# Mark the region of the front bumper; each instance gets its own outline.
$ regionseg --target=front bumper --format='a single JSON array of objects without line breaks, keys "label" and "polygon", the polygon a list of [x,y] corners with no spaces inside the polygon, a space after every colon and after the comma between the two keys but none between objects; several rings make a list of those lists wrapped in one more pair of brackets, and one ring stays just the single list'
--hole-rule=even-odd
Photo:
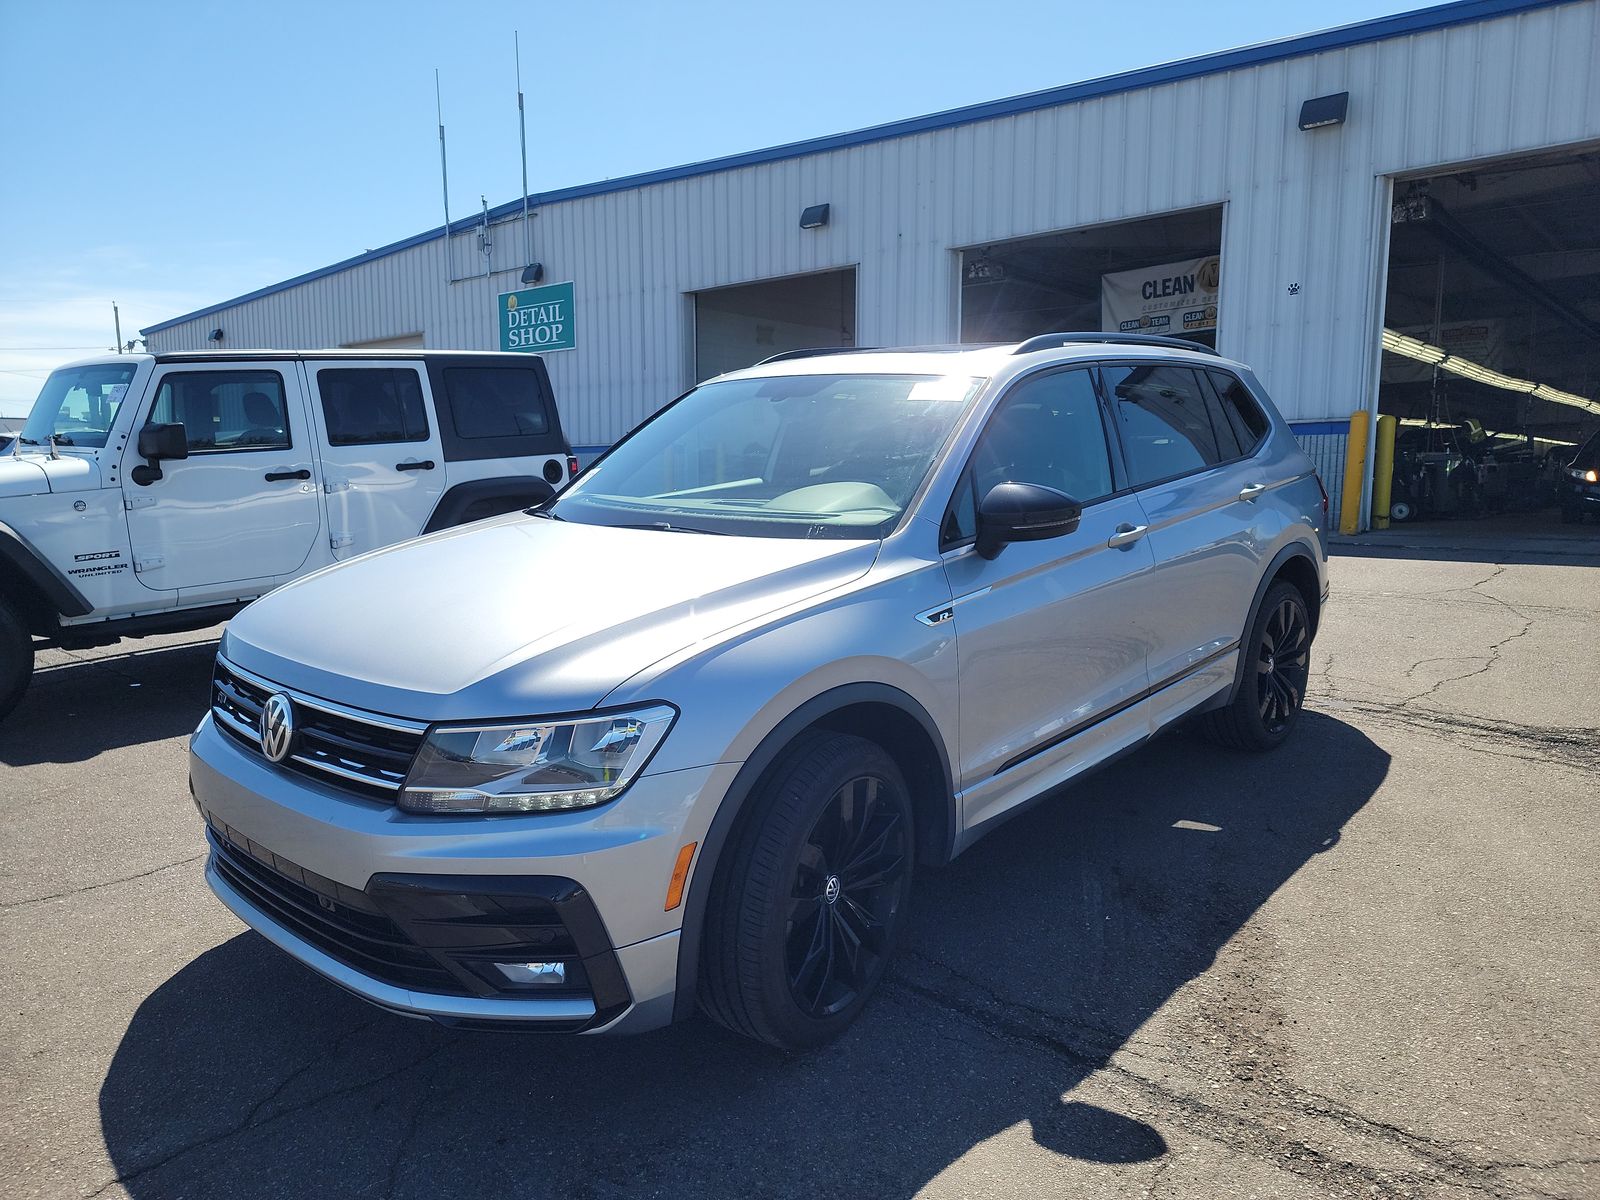
[{"label": "front bumper", "polygon": [[[641,1031],[670,1022],[675,993],[680,912],[663,912],[663,900],[678,848],[702,838],[712,805],[698,803],[725,790],[737,764],[642,776],[616,803],[586,812],[464,819],[416,816],[273,767],[218,731],[207,717],[191,741],[191,785],[213,846],[206,881],[230,910],[293,957],[345,989],[390,1011],[449,1023],[563,1031]],[[489,985],[488,959],[541,961],[567,957],[582,985],[543,995]]]}]

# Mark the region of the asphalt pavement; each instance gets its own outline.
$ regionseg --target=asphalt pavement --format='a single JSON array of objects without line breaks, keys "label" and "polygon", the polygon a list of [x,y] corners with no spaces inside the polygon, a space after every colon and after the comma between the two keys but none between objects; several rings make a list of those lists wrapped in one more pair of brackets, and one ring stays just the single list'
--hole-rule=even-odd
[{"label": "asphalt pavement", "polygon": [[740,1197],[1360,1197],[1600,1196],[1600,821],[1600,559],[1556,552],[1521,555],[1459,545],[1436,551],[1383,540],[1344,547],[1331,566],[1334,594],[1317,641],[1311,704],[1291,745],[1264,757],[1225,752],[1183,732],[1167,737],[1006,826],[915,887],[908,942],[881,994],[843,1040],[811,1056],[783,1056],[698,1021],[630,1040],[459,1032],[383,1014],[325,983],[239,924],[203,886],[202,832],[185,785],[185,739],[205,709],[214,632],[44,658],[34,689],[0,733],[0,1193],[10,1197]]}]

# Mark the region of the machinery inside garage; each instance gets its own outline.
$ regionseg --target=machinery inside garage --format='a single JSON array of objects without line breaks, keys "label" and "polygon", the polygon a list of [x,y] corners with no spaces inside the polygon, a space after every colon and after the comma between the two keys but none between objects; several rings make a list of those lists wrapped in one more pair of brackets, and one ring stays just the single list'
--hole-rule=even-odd
[{"label": "machinery inside garage", "polygon": [[695,379],[701,380],[755,364],[778,353],[808,348],[854,346],[856,325],[856,274],[854,268],[770,280],[697,292],[694,296],[695,328]]},{"label": "machinery inside garage", "polygon": [[978,343],[1022,340],[1037,334],[1062,330],[1125,330],[1185,337],[1214,346],[1222,218],[1221,206],[968,248],[962,254],[961,341]]},{"label": "machinery inside garage", "polygon": [[1600,184],[1600,150],[1530,156],[1463,171],[1395,181],[1379,411],[1398,419],[1390,512],[1393,522],[1491,518],[1516,529],[1548,533],[1563,515],[1573,520],[1571,465],[1581,446],[1600,431],[1600,223],[1594,219]]}]

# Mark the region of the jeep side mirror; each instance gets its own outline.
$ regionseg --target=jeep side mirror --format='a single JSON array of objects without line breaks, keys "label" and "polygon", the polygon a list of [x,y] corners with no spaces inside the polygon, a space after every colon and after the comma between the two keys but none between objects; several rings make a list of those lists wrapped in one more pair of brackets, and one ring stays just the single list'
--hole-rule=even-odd
[{"label": "jeep side mirror", "polygon": [[1045,540],[1070,534],[1078,527],[1082,511],[1081,502],[1058,490],[1042,485],[1012,482],[996,484],[983,498],[978,509],[977,554],[986,559],[994,559],[1005,545],[1014,542]]},{"label": "jeep side mirror", "polygon": [[162,478],[161,461],[186,459],[189,455],[185,427],[179,423],[147,423],[140,430],[137,442],[137,450],[140,456],[146,459],[146,464],[135,467],[130,474],[137,485],[146,486]]}]

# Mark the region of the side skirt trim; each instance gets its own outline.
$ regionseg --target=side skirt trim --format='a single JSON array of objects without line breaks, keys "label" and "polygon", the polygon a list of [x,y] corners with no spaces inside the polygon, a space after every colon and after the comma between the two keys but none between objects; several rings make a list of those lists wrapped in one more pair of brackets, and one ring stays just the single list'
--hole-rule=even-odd
[{"label": "side skirt trim", "polygon": [[1191,665],[1180,672],[1148,687],[1111,708],[1067,728],[1007,760],[994,772],[996,776],[1075,737],[1093,727],[1116,716],[1162,691],[1183,681],[1239,648],[1240,642],[1236,640]]}]

